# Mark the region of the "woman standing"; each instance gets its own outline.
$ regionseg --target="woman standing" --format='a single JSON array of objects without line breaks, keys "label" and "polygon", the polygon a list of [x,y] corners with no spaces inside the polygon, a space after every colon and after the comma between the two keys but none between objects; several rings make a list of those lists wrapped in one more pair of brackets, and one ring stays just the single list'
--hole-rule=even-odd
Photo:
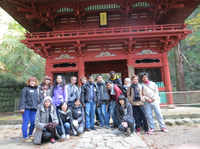
[{"label": "woman standing", "polygon": [[[84,76],[83,75],[80,79],[81,84],[82,84],[79,88],[79,97],[81,98],[81,92],[84,84],[86,84],[87,80],[88,79]],[[82,101],[83,100],[81,100],[81,101]],[[83,106],[83,103],[82,104]]]},{"label": "woman standing", "polygon": [[[34,123],[35,119],[35,115],[36,115],[37,108],[39,104],[43,99],[41,93],[42,92],[38,89],[37,88],[38,82],[36,77],[29,77],[27,83],[28,86],[24,87],[22,91],[19,105],[19,109],[22,114],[23,122],[22,126],[23,142],[32,142],[34,138],[33,138],[32,134],[35,127]],[[29,131],[27,134],[28,127],[29,121],[30,123]]]},{"label": "woman standing", "polygon": [[78,135],[83,133],[85,127],[84,114],[84,108],[83,108],[79,99],[76,99],[74,103],[74,106],[73,104],[71,111],[72,109],[73,123],[74,129],[75,129]]},{"label": "woman standing", "polygon": [[55,137],[60,138],[56,130],[56,127],[58,123],[58,119],[56,113],[55,107],[56,106],[52,105],[52,100],[50,96],[46,96],[43,102],[43,103],[38,106],[37,114],[36,115],[35,122],[36,130],[34,134],[34,144],[40,144],[43,142],[50,141],[51,143],[55,143]]},{"label": "woman standing", "polygon": [[51,88],[51,77],[47,76],[46,75],[42,82],[42,84],[38,85],[38,87],[41,91],[41,93],[44,99],[46,96],[50,96]]},{"label": "woman standing", "polygon": [[61,134],[62,139],[67,138],[65,139],[69,139],[70,138],[69,134],[70,130],[70,128],[72,128],[73,134],[76,135],[77,135],[77,134],[73,126],[73,120],[72,113],[68,106],[67,102],[62,102],[60,105],[60,109],[58,110],[58,114],[59,126],[58,124],[57,129],[60,136]]},{"label": "woman standing", "polygon": [[65,84],[65,80],[64,77],[61,75],[57,75],[57,76],[51,91],[51,95],[53,104],[56,106],[56,110],[58,110],[61,103],[65,101],[66,103],[68,98],[66,83]]}]

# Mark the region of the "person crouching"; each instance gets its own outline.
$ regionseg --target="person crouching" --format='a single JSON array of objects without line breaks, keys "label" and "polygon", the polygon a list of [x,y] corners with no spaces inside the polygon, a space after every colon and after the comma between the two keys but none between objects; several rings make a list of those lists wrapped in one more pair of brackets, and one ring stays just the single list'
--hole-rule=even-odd
[{"label": "person crouching", "polygon": [[127,101],[125,96],[124,95],[120,95],[118,98],[118,102],[119,102],[116,112],[117,110],[117,117],[120,125],[119,125],[118,129],[121,131],[126,132],[127,130],[127,135],[133,136],[134,134],[134,127],[135,121],[133,117],[132,108],[129,102]]},{"label": "person crouching", "polygon": [[60,138],[60,137],[55,129],[58,123],[58,118],[57,118],[55,106],[52,104],[52,100],[50,96],[46,96],[44,100],[38,107],[35,119],[35,124],[36,130],[34,134],[34,144],[40,144],[44,142],[49,141],[52,143],[55,143],[55,138]]},{"label": "person crouching", "polygon": [[72,128],[73,135],[77,135],[77,134],[74,128],[73,123],[73,119],[71,110],[70,110],[68,105],[67,102],[62,102],[60,105],[60,109],[58,109],[58,114],[59,126],[58,124],[57,129],[60,136],[61,134],[62,139],[66,139],[64,138],[68,139],[70,138],[69,134],[70,132],[70,128]]}]

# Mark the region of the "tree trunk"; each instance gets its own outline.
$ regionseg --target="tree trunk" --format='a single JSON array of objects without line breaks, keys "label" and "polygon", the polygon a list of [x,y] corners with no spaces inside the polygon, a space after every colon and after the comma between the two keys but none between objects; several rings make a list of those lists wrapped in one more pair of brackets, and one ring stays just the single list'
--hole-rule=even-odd
[{"label": "tree trunk", "polygon": [[180,44],[179,44],[175,46],[174,49],[175,62],[176,76],[176,81],[177,91],[185,91],[185,86],[184,73],[183,66],[183,62],[181,54],[182,54],[182,48],[181,50]]}]

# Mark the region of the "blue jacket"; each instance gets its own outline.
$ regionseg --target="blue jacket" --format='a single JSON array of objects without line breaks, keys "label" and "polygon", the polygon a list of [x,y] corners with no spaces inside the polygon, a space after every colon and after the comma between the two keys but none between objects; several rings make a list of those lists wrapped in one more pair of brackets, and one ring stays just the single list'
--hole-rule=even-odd
[{"label": "blue jacket", "polygon": [[74,105],[73,105],[71,110],[72,112],[72,116],[74,120],[77,120],[80,127],[85,127],[84,114],[85,116],[84,111],[84,109],[81,104],[79,105],[81,106],[77,107]]}]

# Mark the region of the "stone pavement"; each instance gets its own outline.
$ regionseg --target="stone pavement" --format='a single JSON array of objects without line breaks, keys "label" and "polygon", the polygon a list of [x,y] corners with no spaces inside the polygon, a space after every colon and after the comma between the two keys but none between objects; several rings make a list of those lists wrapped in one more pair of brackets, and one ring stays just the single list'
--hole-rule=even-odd
[{"label": "stone pavement", "polygon": [[35,145],[32,143],[23,143],[22,140],[21,125],[0,125],[0,148],[3,149],[28,149],[26,148],[33,149],[37,148],[40,149],[55,149],[59,148],[78,149],[126,149],[132,149],[139,148],[146,149],[147,147],[145,143],[143,142],[139,136],[135,135],[132,137],[128,137],[122,132],[118,131],[118,129],[108,129],[104,128],[95,130],[94,131],[86,132],[80,136],[78,137],[72,137],[68,140],[63,142],[58,142],[58,140],[55,144],[47,143],[40,145]]},{"label": "stone pavement", "polygon": [[75,149],[126,149],[143,148],[147,148],[147,146],[145,144],[137,134],[131,137],[130,136],[126,136],[124,132],[120,132],[118,129],[110,130],[112,129],[101,128],[103,129],[98,129],[95,131],[85,132],[82,136],[77,145]]}]

